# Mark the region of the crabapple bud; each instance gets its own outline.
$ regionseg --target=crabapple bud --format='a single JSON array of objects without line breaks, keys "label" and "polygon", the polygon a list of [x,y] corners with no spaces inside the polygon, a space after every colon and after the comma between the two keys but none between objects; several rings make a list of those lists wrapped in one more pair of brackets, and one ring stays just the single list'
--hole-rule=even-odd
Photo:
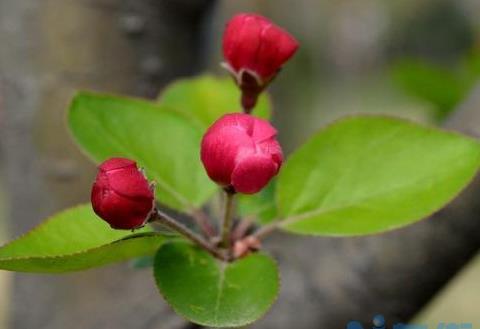
[{"label": "crabapple bud", "polygon": [[298,48],[298,42],[287,32],[264,17],[256,14],[250,14],[245,13],[234,16],[228,23],[223,38],[223,51],[226,62],[222,65],[231,73],[242,92],[242,104],[247,113],[255,106],[258,95],[268,84],[275,76],[285,62],[292,57]]},{"label": "crabapple bud", "polygon": [[102,163],[99,167],[98,173],[91,192],[91,201],[93,209],[98,216],[110,224],[111,227],[117,229],[134,229],[144,226],[154,210],[154,193],[152,188],[143,173],[137,166],[136,162],[123,158],[111,158]]},{"label": "crabapple bud", "polygon": [[253,236],[249,236],[241,240],[237,240],[234,244],[233,249],[233,257],[236,259],[244,257],[248,255],[253,251],[257,251],[261,249],[261,243],[259,239]]},{"label": "crabapple bud", "polygon": [[237,113],[225,115],[216,121],[207,131],[203,138],[201,146],[201,159],[209,177],[218,184],[226,189],[246,194],[252,194],[258,192],[279,172],[283,159],[281,147],[276,138],[277,130],[271,126],[269,122],[246,114]]}]

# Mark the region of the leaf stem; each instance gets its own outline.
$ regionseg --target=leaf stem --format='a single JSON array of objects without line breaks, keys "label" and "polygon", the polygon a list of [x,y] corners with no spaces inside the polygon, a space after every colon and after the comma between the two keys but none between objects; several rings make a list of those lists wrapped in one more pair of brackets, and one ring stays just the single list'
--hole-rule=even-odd
[{"label": "leaf stem", "polygon": [[199,246],[204,249],[208,252],[213,256],[223,261],[229,261],[228,257],[224,253],[217,249],[207,241],[184,225],[171,217],[167,214],[157,209],[149,221],[154,221],[158,222],[179,233]]},{"label": "leaf stem", "polygon": [[263,226],[254,233],[253,236],[259,239],[263,239],[264,238],[268,235],[272,233],[276,230],[277,230],[280,225],[280,223],[278,222],[274,222],[274,223]]},{"label": "leaf stem", "polygon": [[245,220],[240,221],[238,225],[235,228],[232,233],[231,238],[234,241],[238,240],[244,237],[252,226],[254,221],[248,218],[243,219]]},{"label": "leaf stem", "polygon": [[221,235],[221,245],[225,248],[230,249],[231,245],[231,231],[233,216],[233,205],[234,197],[235,193],[229,190],[225,190],[225,208],[223,221]]}]

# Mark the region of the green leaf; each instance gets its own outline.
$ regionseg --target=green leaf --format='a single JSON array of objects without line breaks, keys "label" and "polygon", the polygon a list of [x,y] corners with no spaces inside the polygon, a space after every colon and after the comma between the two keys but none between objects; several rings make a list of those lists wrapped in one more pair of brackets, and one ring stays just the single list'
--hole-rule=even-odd
[{"label": "green leaf", "polygon": [[[160,96],[159,100],[161,104],[185,113],[194,118],[205,127],[209,126],[224,114],[240,111],[240,91],[231,78],[220,78],[209,75],[203,75],[203,76],[187,79],[178,80],[167,87]],[[267,94],[263,93],[260,97],[257,105],[253,113],[256,116],[266,119],[270,119],[271,105],[270,100]]]},{"label": "green leaf", "polygon": [[392,71],[392,76],[395,83],[399,86],[407,93],[413,96],[431,103],[437,107],[439,119],[445,117],[461,100],[468,89],[464,82],[459,79],[454,73],[441,67],[417,60],[404,60],[394,65]]},{"label": "green leaf", "polygon": [[372,116],[359,116],[344,119],[319,132],[291,156],[282,170],[277,183],[277,198],[280,217],[286,219],[280,224],[288,231],[303,234],[339,236],[369,234],[405,226],[427,216],[440,208],[455,197],[471,180],[477,171],[480,161],[480,144],[476,141],[458,134],[422,126],[398,119]]},{"label": "green leaf", "polygon": [[254,254],[232,263],[224,263],[215,259],[205,251],[197,248],[185,242],[166,243],[156,255],[154,268],[156,281],[160,291],[176,312],[191,321],[202,325],[216,327],[237,327],[246,325],[258,319],[266,313],[276,298],[278,291],[279,279],[276,264],[273,259],[263,254]]},{"label": "green leaf", "polygon": [[0,248],[0,269],[23,272],[58,273],[83,270],[146,255],[153,254],[166,239],[162,236],[150,231],[146,228],[138,230],[136,234],[111,229],[107,224],[95,215],[89,204],[64,211],[52,217],[28,233]]},{"label": "green leaf", "polygon": [[273,221],[277,216],[277,210],[275,200],[275,180],[272,180],[269,185],[260,192],[256,194],[252,195],[247,195],[239,194],[237,199],[238,201],[238,210],[240,215],[245,218],[249,218],[254,220],[260,224],[267,224]]},{"label": "green leaf", "polygon": [[203,128],[193,123],[180,113],[172,111],[155,103],[134,99],[84,92],[80,92],[74,99],[71,105],[68,119],[70,128],[76,140],[97,163],[114,156],[126,157],[137,161],[139,165],[145,168],[148,177],[156,181],[158,200],[163,204],[178,210],[191,210],[191,208],[201,206],[212,194],[215,190],[215,186],[208,178],[199,160],[199,149]]}]

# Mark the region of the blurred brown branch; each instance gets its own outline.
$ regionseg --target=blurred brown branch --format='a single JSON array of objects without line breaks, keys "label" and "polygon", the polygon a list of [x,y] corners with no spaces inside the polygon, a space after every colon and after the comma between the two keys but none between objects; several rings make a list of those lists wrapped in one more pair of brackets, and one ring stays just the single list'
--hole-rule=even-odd
[{"label": "blurred brown branch", "polygon": [[[210,27],[210,16],[215,4],[213,0],[1,0],[0,6],[0,53],[0,80],[3,106],[0,139],[6,176],[11,225],[17,235],[24,232],[54,211],[88,200],[88,191],[94,175],[93,166],[78,150],[68,135],[65,125],[65,110],[74,91],[83,88],[154,97],[165,83],[176,77],[194,74],[203,68],[205,51],[208,43],[205,37]],[[124,265],[77,274],[57,277],[16,274],[11,298],[12,302],[10,328],[64,329],[69,328],[182,328],[185,322],[174,314],[159,296],[149,272],[129,269]]]}]

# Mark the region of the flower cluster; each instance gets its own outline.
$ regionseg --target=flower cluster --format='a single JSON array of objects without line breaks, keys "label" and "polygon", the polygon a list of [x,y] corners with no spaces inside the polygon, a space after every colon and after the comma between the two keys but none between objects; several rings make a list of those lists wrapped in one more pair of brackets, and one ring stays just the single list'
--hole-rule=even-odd
[{"label": "flower cluster", "polygon": [[[227,24],[223,39],[223,51],[226,62],[222,65],[227,68],[241,92],[241,104],[244,113],[235,113],[227,114],[217,120],[206,132],[201,143],[201,160],[209,177],[230,194],[238,193],[251,194],[259,192],[280,170],[283,159],[282,149],[277,139],[277,130],[268,122],[250,115],[256,104],[258,96],[274,78],[282,66],[297,51],[298,43],[291,35],[264,17],[254,14],[239,14],[232,18]],[[98,174],[92,189],[91,200],[94,211],[115,229],[134,229],[145,225],[155,213],[154,192],[146,177],[138,168],[135,162],[128,159],[112,158],[100,165]],[[242,246],[242,250],[248,247]]]}]

